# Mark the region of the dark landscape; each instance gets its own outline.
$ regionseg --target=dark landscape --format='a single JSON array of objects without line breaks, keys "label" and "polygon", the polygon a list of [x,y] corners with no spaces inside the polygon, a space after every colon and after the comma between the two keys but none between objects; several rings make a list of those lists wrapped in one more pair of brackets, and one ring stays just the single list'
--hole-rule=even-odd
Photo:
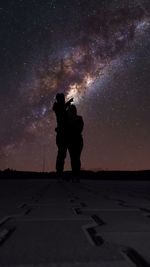
[{"label": "dark landscape", "polygon": [[[137,180],[142,181],[147,180],[145,181],[150,181],[150,171],[148,170],[134,171],[118,171],[120,170],[114,171],[91,171],[85,170],[87,171],[82,170],[80,174],[80,179],[83,180],[98,180],[96,181],[103,180],[118,180],[123,181],[125,180],[130,181]],[[0,179],[49,179],[58,179],[59,177],[56,172],[29,172],[6,169],[7,170],[1,171],[0,172]],[[62,179],[66,180],[67,181],[71,180],[73,176],[71,171],[65,171],[63,174]]]}]

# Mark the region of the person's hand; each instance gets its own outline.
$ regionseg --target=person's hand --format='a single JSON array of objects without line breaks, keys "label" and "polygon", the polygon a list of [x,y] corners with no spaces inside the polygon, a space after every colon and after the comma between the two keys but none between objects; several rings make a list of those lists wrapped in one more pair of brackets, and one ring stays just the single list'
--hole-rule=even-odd
[{"label": "person's hand", "polygon": [[73,98],[72,97],[69,101],[69,103],[72,103],[73,102]]},{"label": "person's hand", "polygon": [[71,102],[73,102],[73,98],[72,98],[67,102],[66,103],[66,107],[70,106]]}]

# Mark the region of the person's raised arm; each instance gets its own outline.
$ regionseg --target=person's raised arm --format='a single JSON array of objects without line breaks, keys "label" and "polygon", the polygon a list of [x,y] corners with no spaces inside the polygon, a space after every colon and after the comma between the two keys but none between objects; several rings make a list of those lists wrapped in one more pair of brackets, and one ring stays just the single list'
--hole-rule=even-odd
[{"label": "person's raised arm", "polygon": [[65,103],[65,108],[69,108],[67,107],[73,102],[73,98],[70,99],[70,100]]}]

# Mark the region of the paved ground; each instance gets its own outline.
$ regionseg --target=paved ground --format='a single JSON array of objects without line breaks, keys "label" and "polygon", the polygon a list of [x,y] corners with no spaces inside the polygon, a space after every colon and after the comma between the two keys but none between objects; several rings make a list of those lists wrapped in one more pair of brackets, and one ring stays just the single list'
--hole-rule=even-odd
[{"label": "paved ground", "polygon": [[5,181],[0,181],[0,266],[28,266],[73,267],[135,267],[146,267],[150,266],[150,182],[142,182],[94,181],[86,181],[78,183],[50,181],[46,180],[15,180],[11,181],[7,180]]}]

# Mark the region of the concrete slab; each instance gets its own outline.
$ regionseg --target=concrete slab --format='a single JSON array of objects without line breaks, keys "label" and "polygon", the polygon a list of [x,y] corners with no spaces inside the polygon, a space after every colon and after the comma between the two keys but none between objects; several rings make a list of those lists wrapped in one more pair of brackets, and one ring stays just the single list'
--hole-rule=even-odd
[{"label": "concrete slab", "polygon": [[[77,216],[79,220],[79,217],[76,213],[74,208],[70,206],[70,207],[66,205],[60,205],[56,204],[58,205],[51,205],[37,206],[33,206],[31,211],[28,215],[27,217],[31,219],[32,218],[37,219],[35,218],[40,218],[53,219],[51,218],[59,219],[63,218],[64,219],[72,218],[73,219],[77,219]],[[83,217],[86,218],[90,217],[85,215],[84,216],[80,216],[81,221]]]},{"label": "concrete slab", "polygon": [[[55,181],[41,180],[17,180],[10,181],[0,181],[0,218],[4,222],[0,226],[0,266],[39,266],[76,267],[74,266],[87,267],[132,267],[136,265],[145,266],[150,263],[149,255],[150,241],[150,220],[148,208],[149,208],[150,183],[146,182],[92,181],[86,181],[79,183],[63,182],[59,183]],[[134,260],[139,262],[135,264]],[[7,219],[11,214],[11,218]]]},{"label": "concrete slab", "polygon": [[[150,232],[121,232],[117,231],[119,232],[101,232],[101,237],[102,235],[104,239],[111,244],[115,244],[121,247],[123,252],[127,251],[128,248],[132,248],[133,249],[143,258],[143,262],[145,260],[149,265],[150,267]],[[147,265],[142,265],[145,266],[149,266]],[[137,260],[138,262],[138,259]]]},{"label": "concrete slab", "polygon": [[104,231],[125,231],[125,230],[130,232],[139,231],[144,231],[142,232],[148,231],[149,233],[150,229],[150,218],[143,216],[141,212],[132,210],[133,211],[116,211],[112,210],[114,211],[103,211],[95,213],[106,223],[102,226],[97,228],[97,231],[101,231],[101,229],[102,227]]},{"label": "concrete slab", "polygon": [[[80,263],[84,262],[109,261],[124,261],[123,257],[120,253],[119,249],[114,245],[105,244],[101,247],[95,247],[90,244],[82,229],[83,221],[50,221],[44,222],[35,220],[26,222],[20,221],[14,221],[10,224],[15,225],[16,229],[6,242],[1,246],[0,251],[0,263],[9,265],[22,264],[32,264],[61,263],[72,262],[70,263],[80,262]],[[83,222],[87,224],[89,221]]]}]

